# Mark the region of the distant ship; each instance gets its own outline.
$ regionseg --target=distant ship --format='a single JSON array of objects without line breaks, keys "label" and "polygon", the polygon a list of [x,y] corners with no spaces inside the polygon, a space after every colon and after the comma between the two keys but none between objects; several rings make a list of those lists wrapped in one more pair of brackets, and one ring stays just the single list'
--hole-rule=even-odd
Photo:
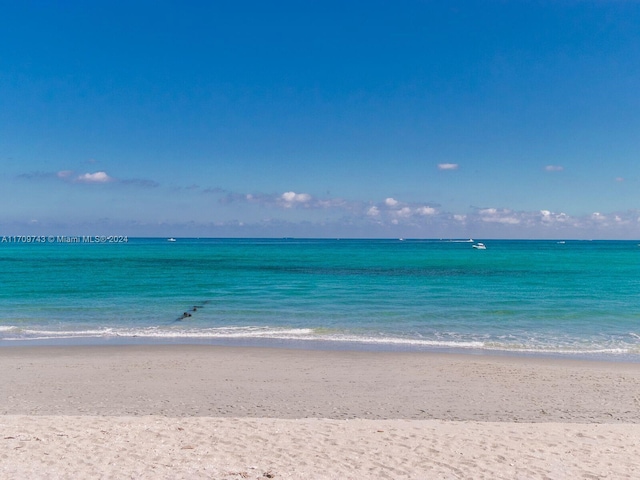
[{"label": "distant ship", "polygon": [[486,247],[483,243],[479,242],[471,246],[475,249],[484,250],[486,249]]},{"label": "distant ship", "polygon": [[176,239],[172,237],[170,238],[168,238],[167,241],[172,242],[176,242]]}]

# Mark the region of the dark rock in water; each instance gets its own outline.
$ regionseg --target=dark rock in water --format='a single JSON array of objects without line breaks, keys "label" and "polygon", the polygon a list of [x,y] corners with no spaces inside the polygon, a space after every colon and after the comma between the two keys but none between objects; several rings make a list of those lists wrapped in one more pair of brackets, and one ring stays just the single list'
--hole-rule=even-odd
[{"label": "dark rock in water", "polygon": [[193,316],[190,313],[186,312],[184,312],[181,317],[177,318],[176,321],[180,321],[184,319]]}]

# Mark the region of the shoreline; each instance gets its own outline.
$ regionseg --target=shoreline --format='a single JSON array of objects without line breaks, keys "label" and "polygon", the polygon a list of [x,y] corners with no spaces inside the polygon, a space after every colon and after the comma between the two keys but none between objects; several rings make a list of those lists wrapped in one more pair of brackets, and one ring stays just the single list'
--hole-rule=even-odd
[{"label": "shoreline", "polygon": [[259,348],[307,351],[347,351],[377,353],[379,352],[451,355],[539,359],[640,364],[640,354],[629,353],[595,352],[557,351],[517,349],[512,350],[496,348],[434,345],[428,346],[403,342],[380,342],[349,340],[344,341],[323,339],[301,339],[258,337],[235,337],[201,338],[179,337],[174,338],[112,335],[114,336],[33,339],[0,339],[0,351],[4,348],[37,348],[56,347],[60,348],[89,347],[132,347],[195,346],[241,348]]}]

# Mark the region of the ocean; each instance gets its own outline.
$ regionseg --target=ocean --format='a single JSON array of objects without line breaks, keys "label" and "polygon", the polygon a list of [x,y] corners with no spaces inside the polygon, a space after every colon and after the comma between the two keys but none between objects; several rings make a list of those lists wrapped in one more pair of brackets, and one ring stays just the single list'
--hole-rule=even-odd
[{"label": "ocean", "polygon": [[487,250],[475,249],[471,240],[221,239],[94,237],[0,237],[0,346],[147,343],[184,343],[353,349],[414,350],[503,354],[546,355],[631,361],[640,361],[640,246],[638,241],[568,241],[482,240]]}]

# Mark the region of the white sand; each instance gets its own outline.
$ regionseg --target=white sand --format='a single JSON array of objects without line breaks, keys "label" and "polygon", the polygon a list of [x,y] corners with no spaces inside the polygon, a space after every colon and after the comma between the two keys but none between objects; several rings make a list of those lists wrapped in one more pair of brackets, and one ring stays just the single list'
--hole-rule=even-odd
[{"label": "white sand", "polygon": [[333,352],[194,346],[140,347],[0,348],[0,478],[313,478],[438,478],[553,478],[636,478],[640,469],[640,365],[523,358],[394,353]]},{"label": "white sand", "polygon": [[304,478],[320,479],[405,478],[425,479],[466,478],[472,479],[593,478],[637,478],[640,467],[640,425],[526,424],[424,420],[357,420],[213,418],[121,417],[1,416],[0,477],[20,479],[61,478],[147,478],[151,479],[198,478]]}]

